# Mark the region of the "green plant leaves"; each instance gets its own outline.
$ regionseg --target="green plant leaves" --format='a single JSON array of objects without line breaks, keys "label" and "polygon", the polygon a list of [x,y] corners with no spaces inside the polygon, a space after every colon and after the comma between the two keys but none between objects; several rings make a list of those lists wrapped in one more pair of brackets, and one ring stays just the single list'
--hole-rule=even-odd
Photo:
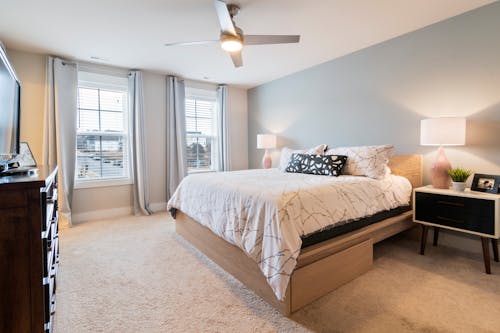
[{"label": "green plant leaves", "polygon": [[467,179],[473,172],[472,170],[459,168],[453,168],[446,171],[448,172],[448,173],[452,180],[452,181],[457,182],[465,182]]}]

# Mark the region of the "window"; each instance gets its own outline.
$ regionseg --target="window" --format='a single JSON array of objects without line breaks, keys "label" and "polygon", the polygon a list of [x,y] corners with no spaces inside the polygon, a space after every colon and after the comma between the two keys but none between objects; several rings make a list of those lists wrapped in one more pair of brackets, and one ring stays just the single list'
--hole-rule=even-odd
[{"label": "window", "polygon": [[79,72],[78,98],[77,135],[76,167],[75,178],[77,187],[84,187],[118,185],[131,183],[131,176],[129,159],[130,151],[129,142],[128,81],[126,77],[119,77],[83,72]]},{"label": "window", "polygon": [[185,104],[186,110],[186,126],[187,156],[188,172],[199,172],[216,170],[217,160],[217,133],[215,112],[216,98],[214,91],[209,91],[187,88]]}]

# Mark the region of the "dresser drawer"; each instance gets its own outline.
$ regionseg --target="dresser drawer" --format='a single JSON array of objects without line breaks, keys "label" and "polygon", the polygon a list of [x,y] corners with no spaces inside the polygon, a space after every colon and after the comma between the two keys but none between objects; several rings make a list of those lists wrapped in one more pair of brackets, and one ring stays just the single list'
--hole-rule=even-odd
[{"label": "dresser drawer", "polygon": [[50,203],[50,202],[42,206],[42,233],[47,232],[49,228],[55,217],[55,215],[57,211],[56,204],[54,203]]},{"label": "dresser drawer", "polygon": [[495,215],[495,202],[492,200],[488,200],[428,193],[415,192],[415,219],[419,221],[427,222],[485,234],[495,235],[495,225],[494,221]]},{"label": "dresser drawer", "polygon": [[42,251],[43,269],[43,276],[44,278],[49,277],[50,271],[51,271],[52,261],[52,252],[50,248],[47,244],[47,240],[43,238],[42,243],[42,245],[45,250]]},{"label": "dresser drawer", "polygon": [[51,254],[52,255],[51,259],[50,276],[53,277],[57,278],[58,266],[58,255],[59,239],[60,238],[56,237],[53,242]]},{"label": "dresser drawer", "polygon": [[49,279],[45,279],[44,288],[44,311],[45,323],[50,323],[51,319],[51,317],[53,314],[53,309],[55,309],[55,296],[54,292],[55,282],[55,278],[53,277]]}]

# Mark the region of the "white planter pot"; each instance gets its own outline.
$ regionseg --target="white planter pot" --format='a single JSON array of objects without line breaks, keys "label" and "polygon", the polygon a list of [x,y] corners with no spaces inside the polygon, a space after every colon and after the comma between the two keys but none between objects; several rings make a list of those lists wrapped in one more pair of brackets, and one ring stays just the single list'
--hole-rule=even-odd
[{"label": "white planter pot", "polygon": [[466,183],[464,182],[453,182],[452,180],[452,190],[459,192],[463,192],[464,191],[466,187]]}]

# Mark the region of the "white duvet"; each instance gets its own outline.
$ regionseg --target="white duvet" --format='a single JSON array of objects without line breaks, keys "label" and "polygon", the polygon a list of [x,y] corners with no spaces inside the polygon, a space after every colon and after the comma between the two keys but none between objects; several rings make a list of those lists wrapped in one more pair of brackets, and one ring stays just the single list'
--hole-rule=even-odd
[{"label": "white duvet", "polygon": [[168,203],[168,209],[178,209],[208,228],[221,237],[244,250],[258,265],[279,300],[284,299],[290,276],[295,267],[301,248],[301,237],[321,230],[336,224],[341,224],[400,206],[409,204],[412,186],[405,177],[390,175],[381,180],[358,176],[344,176],[334,177],[280,172],[277,168],[239,171],[214,173],[194,174],[187,176],[181,183]]}]

